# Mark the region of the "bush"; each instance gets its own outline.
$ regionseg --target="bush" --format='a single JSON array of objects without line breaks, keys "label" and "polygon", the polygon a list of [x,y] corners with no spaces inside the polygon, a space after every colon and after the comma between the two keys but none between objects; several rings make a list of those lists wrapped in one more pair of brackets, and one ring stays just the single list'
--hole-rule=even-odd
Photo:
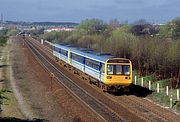
[{"label": "bush", "polygon": [[0,46],[2,46],[6,45],[7,41],[7,37],[5,36],[0,36]]},{"label": "bush", "polygon": [[9,90],[5,89],[1,89],[0,92],[0,111],[2,111],[1,106],[4,105],[5,105],[6,100],[10,100],[9,99],[6,95],[7,92],[12,92]]}]

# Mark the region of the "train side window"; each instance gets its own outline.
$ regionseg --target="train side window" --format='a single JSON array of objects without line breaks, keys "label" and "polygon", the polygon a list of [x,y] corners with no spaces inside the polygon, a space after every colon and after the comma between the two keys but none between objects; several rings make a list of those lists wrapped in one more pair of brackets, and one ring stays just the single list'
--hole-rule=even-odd
[{"label": "train side window", "polygon": [[88,63],[90,63],[88,59],[86,57],[85,61],[85,65],[90,66],[90,64]]},{"label": "train side window", "polygon": [[67,51],[61,49],[61,54],[65,56],[67,56]]},{"label": "train side window", "polygon": [[59,52],[59,48],[57,46],[56,51],[57,52]]},{"label": "train side window", "polygon": [[89,59],[86,58],[85,64],[90,67],[99,71],[100,69],[100,63],[96,61]]},{"label": "train side window", "polygon": [[55,46],[55,51],[58,52],[58,48],[56,47]]},{"label": "train side window", "polygon": [[72,59],[81,63],[82,63],[83,59],[83,57],[73,53],[72,55]]}]

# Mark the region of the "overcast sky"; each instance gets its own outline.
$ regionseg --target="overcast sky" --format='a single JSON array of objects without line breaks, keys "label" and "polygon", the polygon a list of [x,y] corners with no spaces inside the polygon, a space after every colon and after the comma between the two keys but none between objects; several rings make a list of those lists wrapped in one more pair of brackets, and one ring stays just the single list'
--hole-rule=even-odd
[{"label": "overcast sky", "polygon": [[117,18],[119,21],[123,21],[127,20],[131,22],[141,19],[146,19],[146,21],[163,23],[168,21],[176,17],[180,16],[180,0],[0,0],[0,13],[2,13],[4,17],[4,20],[23,21],[45,21],[68,22],[79,22],[85,19],[90,18],[96,18],[101,19],[107,22],[110,20]]}]

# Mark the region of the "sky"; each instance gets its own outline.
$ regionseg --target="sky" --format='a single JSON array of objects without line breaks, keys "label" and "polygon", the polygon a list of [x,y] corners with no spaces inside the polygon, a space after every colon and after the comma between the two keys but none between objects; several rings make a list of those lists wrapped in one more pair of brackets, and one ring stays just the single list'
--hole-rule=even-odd
[{"label": "sky", "polygon": [[106,21],[104,22],[109,22],[110,20],[115,19],[119,20],[120,22],[125,21],[132,22],[136,21],[140,19],[144,19],[150,22],[163,23],[167,22],[179,16],[180,18],[180,0],[0,0],[0,12],[3,16],[4,20],[19,21],[37,22],[41,21],[64,22],[80,22],[86,19],[96,18]]}]

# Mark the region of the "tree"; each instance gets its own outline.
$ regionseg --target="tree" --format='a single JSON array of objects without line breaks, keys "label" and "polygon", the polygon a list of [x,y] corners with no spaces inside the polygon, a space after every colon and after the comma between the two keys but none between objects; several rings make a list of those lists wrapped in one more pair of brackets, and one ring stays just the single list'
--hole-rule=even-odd
[{"label": "tree", "polygon": [[78,39],[77,45],[80,47],[87,48],[95,50],[102,51],[103,45],[102,40],[103,40],[101,35],[86,35],[82,36],[82,37]]},{"label": "tree", "polygon": [[106,44],[108,47],[106,48],[110,50],[108,51],[115,55],[119,57],[124,57],[129,58],[131,55],[131,45],[133,42],[134,41],[138,39],[132,34],[130,32],[129,34],[130,26],[125,25],[113,31],[111,36],[108,40],[107,42],[106,40]]},{"label": "tree", "polygon": [[110,26],[114,29],[120,27],[120,22],[116,19],[112,19],[114,20],[110,20],[109,25]]},{"label": "tree", "polygon": [[151,24],[144,19],[141,19],[136,21],[135,20],[134,25],[146,25]]},{"label": "tree", "polygon": [[180,53],[180,47],[179,49],[180,45],[180,40],[172,42],[171,47],[169,48],[167,56],[168,58],[169,69],[171,74],[169,75],[173,75],[171,77],[173,76],[176,80],[177,82],[176,87],[178,87],[178,84],[180,80],[180,62],[179,64],[180,60],[180,55],[179,51]]},{"label": "tree", "polygon": [[91,35],[95,34],[99,34],[103,32],[105,31],[103,30],[105,30],[107,26],[102,20],[96,19],[85,19],[87,20],[83,20],[78,27],[77,27],[79,32],[84,35],[89,35],[87,34]]},{"label": "tree", "polygon": [[160,27],[159,37],[163,39],[167,39],[166,40],[168,39],[173,40],[174,39],[175,40],[180,39],[180,18],[177,18],[173,20],[167,23],[167,24]]},{"label": "tree", "polygon": [[173,29],[172,32],[173,39],[180,39],[180,18],[175,18],[177,19],[172,20],[173,25],[174,25],[172,29]]}]

